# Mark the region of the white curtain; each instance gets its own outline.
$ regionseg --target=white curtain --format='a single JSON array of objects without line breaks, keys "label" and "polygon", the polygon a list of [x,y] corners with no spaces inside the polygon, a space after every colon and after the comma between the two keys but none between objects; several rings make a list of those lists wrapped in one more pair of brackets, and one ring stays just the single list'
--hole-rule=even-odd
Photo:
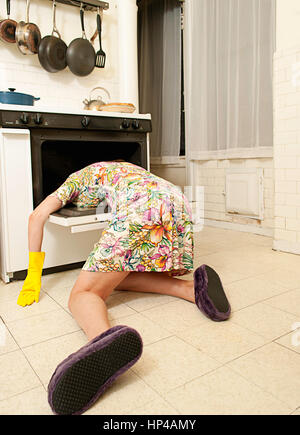
[{"label": "white curtain", "polygon": [[221,151],[241,150],[272,146],[273,142],[272,66],[273,54],[275,47],[275,0],[186,0],[185,5],[185,98],[186,120],[186,145],[190,157],[203,158],[216,154]]},{"label": "white curtain", "polygon": [[180,4],[179,0],[139,0],[138,39],[139,63],[139,107],[141,113],[152,113],[152,132],[150,138],[150,149],[152,157],[171,156],[179,156],[180,150],[181,66],[181,47]]}]

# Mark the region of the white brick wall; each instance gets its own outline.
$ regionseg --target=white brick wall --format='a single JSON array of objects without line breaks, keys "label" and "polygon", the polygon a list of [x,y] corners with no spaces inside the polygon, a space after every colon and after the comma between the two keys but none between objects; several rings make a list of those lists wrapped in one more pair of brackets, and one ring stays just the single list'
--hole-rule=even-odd
[{"label": "white brick wall", "polygon": [[274,161],[275,191],[274,200],[275,204],[274,211],[274,248],[281,250],[300,254],[300,46],[276,52],[274,59]]},{"label": "white brick wall", "polygon": [[[251,159],[214,160],[204,161],[199,161],[195,162],[196,184],[204,186],[204,193],[205,201],[204,210],[205,218],[210,220],[223,221],[223,222],[248,226],[255,226],[263,229],[272,230],[274,226],[274,179],[273,158],[262,158],[256,159]],[[225,177],[227,168],[263,168],[264,182],[264,219],[261,221],[236,215],[226,214],[225,209]]]}]

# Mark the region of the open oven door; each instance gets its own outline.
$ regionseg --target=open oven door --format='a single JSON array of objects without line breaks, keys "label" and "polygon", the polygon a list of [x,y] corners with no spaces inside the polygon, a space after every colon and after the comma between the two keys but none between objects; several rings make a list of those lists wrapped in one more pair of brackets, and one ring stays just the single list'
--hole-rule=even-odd
[{"label": "open oven door", "polygon": [[64,207],[58,211],[50,215],[48,219],[50,223],[65,227],[69,227],[71,232],[72,233],[76,233],[94,230],[104,229],[106,227],[112,216],[111,211],[108,205],[104,201],[96,208],[84,208],[80,209],[73,205]]}]

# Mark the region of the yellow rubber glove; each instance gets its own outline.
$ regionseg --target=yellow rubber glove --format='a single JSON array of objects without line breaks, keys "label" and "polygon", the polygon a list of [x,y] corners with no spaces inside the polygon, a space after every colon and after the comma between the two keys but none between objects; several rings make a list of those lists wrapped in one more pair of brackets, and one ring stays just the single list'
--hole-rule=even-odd
[{"label": "yellow rubber glove", "polygon": [[34,302],[38,302],[41,286],[41,278],[45,254],[44,252],[29,252],[29,265],[27,275],[17,301],[17,304],[24,307],[27,305],[30,305]]}]

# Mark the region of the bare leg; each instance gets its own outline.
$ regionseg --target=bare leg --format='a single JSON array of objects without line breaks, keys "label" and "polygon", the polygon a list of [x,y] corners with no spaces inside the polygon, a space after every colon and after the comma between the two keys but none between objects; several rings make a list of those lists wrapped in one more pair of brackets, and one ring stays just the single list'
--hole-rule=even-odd
[{"label": "bare leg", "polygon": [[171,277],[167,274],[163,272],[131,272],[128,276],[124,278],[122,282],[115,287],[115,290],[125,290],[132,291],[156,293],[178,297],[189,301],[195,303],[194,290],[194,286],[193,281],[189,281]]},{"label": "bare leg", "polygon": [[71,292],[68,305],[71,312],[78,324],[83,329],[89,340],[90,340],[109,329],[110,328],[105,301],[115,288],[130,272],[90,272],[82,270]]}]

